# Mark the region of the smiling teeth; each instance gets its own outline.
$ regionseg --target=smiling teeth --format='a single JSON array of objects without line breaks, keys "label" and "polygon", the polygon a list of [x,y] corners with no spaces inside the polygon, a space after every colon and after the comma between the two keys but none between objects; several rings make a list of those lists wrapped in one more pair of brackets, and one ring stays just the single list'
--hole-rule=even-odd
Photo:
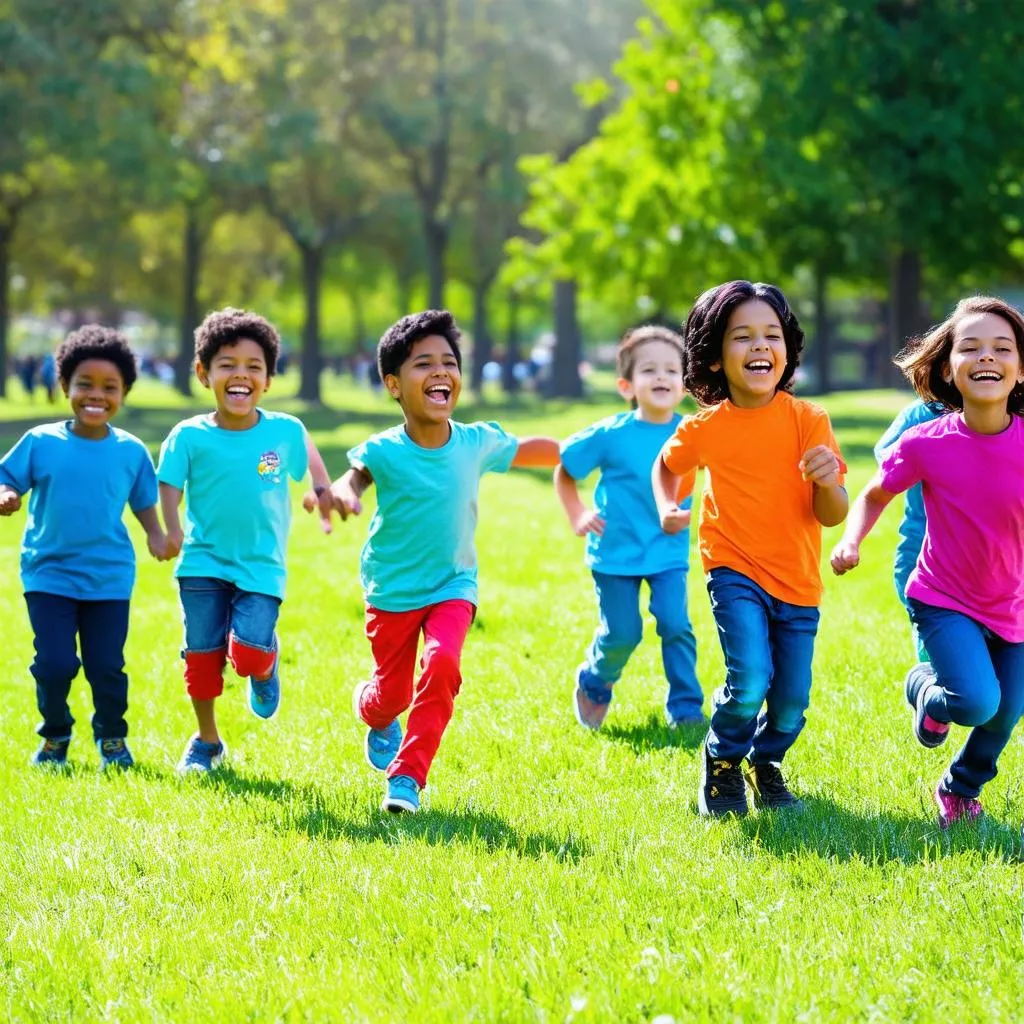
[{"label": "smiling teeth", "polygon": [[1001,376],[993,372],[987,371],[983,371],[971,375],[970,379],[973,381],[998,381],[1002,379]]}]

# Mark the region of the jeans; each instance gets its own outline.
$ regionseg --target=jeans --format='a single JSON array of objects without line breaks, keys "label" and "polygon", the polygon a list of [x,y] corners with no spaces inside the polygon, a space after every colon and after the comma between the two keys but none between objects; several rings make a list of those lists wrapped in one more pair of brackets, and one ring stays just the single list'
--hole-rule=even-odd
[{"label": "jeans", "polygon": [[663,668],[668,682],[665,710],[674,721],[701,716],[703,696],[696,674],[696,644],[687,609],[687,573],[685,569],[675,569],[644,577],[593,573],[600,614],[600,622],[583,664],[578,671],[577,682],[590,699],[598,703],[609,703],[612,696],[612,687],[620,678],[629,658],[642,639],[642,622],[639,605],[641,583],[646,579],[650,589],[649,609],[655,620],[658,635],[661,639]]},{"label": "jeans", "polygon": [[[910,613],[909,600],[906,595],[906,587],[910,576],[916,566],[917,557],[910,558],[898,551],[897,552],[894,567],[894,584],[900,600]],[[920,636],[918,629],[911,616],[912,640],[917,658],[919,662],[929,662],[930,658]]]},{"label": "jeans", "polygon": [[924,692],[924,709],[936,721],[973,727],[962,749],[956,755],[942,784],[950,791],[963,797],[977,797],[982,787],[997,775],[997,761],[1024,712],[1024,643],[1009,643],[963,613],[931,606],[911,597],[908,601],[910,613],[927,648],[938,681]]},{"label": "jeans", "polygon": [[780,762],[803,728],[810,694],[813,647],[819,620],[819,609],[790,604],[769,595],[764,589],[743,574],[720,566],[709,571],[707,586],[725,660],[726,674],[724,685],[715,692],[706,749],[712,757],[735,762],[747,756],[752,764]]},{"label": "jeans", "polygon": [[[80,600],[42,592],[25,593],[29,617],[34,634],[35,657],[30,670],[36,682],[37,704],[43,720],[37,730],[41,737],[53,739],[71,736],[74,721],[67,702],[73,680],[82,666],[92,691],[94,709],[92,728],[95,739],[126,738],[128,730],[126,720],[128,679],[125,673],[123,652],[129,625],[129,600]],[[78,644],[81,650],[81,661],[78,656]]]}]

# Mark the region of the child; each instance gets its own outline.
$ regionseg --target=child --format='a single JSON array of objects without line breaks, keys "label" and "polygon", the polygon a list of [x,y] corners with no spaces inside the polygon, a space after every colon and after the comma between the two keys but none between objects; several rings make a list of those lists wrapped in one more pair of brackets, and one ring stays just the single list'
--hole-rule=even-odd
[{"label": "child", "polygon": [[1024,709],[1024,419],[1024,316],[999,298],[975,297],[961,301],[948,319],[926,336],[911,342],[897,360],[923,400],[940,402],[954,413],[909,429],[885,455],[880,470],[855,502],[843,538],[833,551],[831,565],[838,576],[859,564],[859,546],[893,496],[921,482],[926,513],[925,541],[906,588],[910,615],[929,656],[932,666],[915,666],[906,677],[905,695],[912,708],[914,735],[923,746],[936,747],[947,739],[950,722],[971,727],[969,737],[935,791],[941,827],[981,815],[980,789],[997,774],[997,761]]},{"label": "child", "polygon": [[769,809],[800,806],[782,776],[781,762],[804,726],[811,685],[811,664],[822,590],[819,567],[821,526],[841,523],[847,510],[843,463],[825,411],[788,393],[803,344],[803,333],[783,294],[772,285],[732,280],[700,295],[685,324],[684,384],[705,409],[684,419],[656,462],[652,479],[664,529],[677,531],[674,476],[705,466],[709,476],[703,493],[699,540],[711,602],[725,659],[726,682],[714,695],[711,722],[703,753],[698,803],[701,815],[746,814],[748,807],[741,761],[750,761],[746,775],[757,807]]},{"label": "child", "polygon": [[[646,580],[650,589],[650,609],[656,621],[668,685],[665,713],[669,726],[704,724],[701,708],[703,696],[696,675],[696,644],[687,612],[687,573],[689,557],[689,495],[674,516],[685,525],[677,534],[663,533],[651,492],[651,467],[681,418],[675,410],[682,398],[683,339],[663,327],[645,326],[626,334],[617,352],[618,390],[634,409],[602,420],[568,439],[561,448],[562,464],[555,471],[555,489],[577,536],[587,535],[586,561],[593,573],[601,620],[585,660],[577,671],[574,707],[578,722],[589,729],[599,729],[611,704],[612,690],[643,633],[639,605],[641,583]],[[599,468],[594,510],[587,509],[580,500],[576,482]],[[693,484],[683,489],[688,496]]]},{"label": "child", "polygon": [[[248,704],[254,714],[265,720],[274,716],[280,703],[279,650],[275,629],[285,590],[285,552],[291,512],[288,479],[302,480],[310,469],[325,528],[329,529],[329,476],[301,421],[289,415],[262,410],[259,404],[275,373],[280,343],[275,327],[257,314],[230,308],[209,314],[195,333],[196,377],[214,396],[216,411],[186,419],[175,426],[162,447],[157,475],[171,554],[182,553],[176,568],[184,623],[185,680],[199,729],[187,744],[178,767],[180,774],[209,772],[218,766],[227,752],[215,720],[215,700],[223,691],[223,671],[228,660],[238,675],[248,677]],[[186,525],[183,533],[178,512],[184,494],[187,499]]]},{"label": "child", "polygon": [[81,665],[91,686],[94,708],[92,727],[102,767],[131,767],[134,762],[126,742],[128,678],[124,671],[124,649],[129,623],[129,604],[135,577],[135,552],[121,516],[127,504],[145,530],[150,553],[159,560],[167,557],[167,539],[158,521],[156,477],[148,451],[138,438],[110,425],[137,377],[136,360],[124,336],[110,328],[89,324],[70,334],[57,350],[55,364],[60,385],[72,408],[72,420],[31,428],[0,461],[0,515],[10,515],[21,507],[21,496],[31,490],[21,556],[21,574],[36,651],[31,671],[36,682],[37,704],[43,720],[37,731],[44,741],[31,759],[34,765],[65,767],[74,722],[67,702],[71,685]]},{"label": "child", "polygon": [[[377,352],[379,374],[388,392],[401,406],[404,422],[369,438],[349,451],[350,470],[332,485],[335,506],[342,516],[361,513],[361,495],[375,483],[378,503],[361,556],[361,577],[366,599],[366,628],[374,664],[372,678],[358,682],[354,691],[354,713],[369,727],[365,748],[368,762],[387,776],[384,810],[415,812],[461,684],[460,660],[464,640],[475,614],[478,595],[474,537],[480,476],[489,471],[504,472],[512,466],[554,467],[558,462],[558,442],[548,438],[515,439],[494,423],[464,424],[451,419],[461,391],[460,333],[450,312],[430,310],[400,318],[381,338]],[[419,635],[425,637],[419,681],[413,681]],[[408,709],[409,715],[404,739],[397,717]]]}]

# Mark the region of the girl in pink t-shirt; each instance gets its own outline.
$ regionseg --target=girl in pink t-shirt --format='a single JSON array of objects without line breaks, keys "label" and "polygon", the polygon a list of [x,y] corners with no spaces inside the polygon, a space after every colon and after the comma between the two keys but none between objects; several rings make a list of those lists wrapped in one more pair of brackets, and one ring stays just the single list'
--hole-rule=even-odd
[{"label": "girl in pink t-shirt", "polygon": [[974,297],[962,300],[949,318],[925,337],[912,341],[896,360],[924,401],[940,401],[951,413],[907,430],[884,456],[877,474],[852,505],[845,533],[830,557],[833,570],[839,576],[858,565],[860,545],[891,498],[921,481],[927,522],[923,548],[905,589],[910,614],[932,663],[917,664],[907,675],[905,693],[913,710],[914,734],[922,745],[935,748],[947,739],[950,723],[971,727],[971,733],[934,792],[942,828],[960,819],[970,821],[981,815],[980,790],[997,774],[997,760],[1024,711],[1024,416],[1024,316],[998,298]]}]

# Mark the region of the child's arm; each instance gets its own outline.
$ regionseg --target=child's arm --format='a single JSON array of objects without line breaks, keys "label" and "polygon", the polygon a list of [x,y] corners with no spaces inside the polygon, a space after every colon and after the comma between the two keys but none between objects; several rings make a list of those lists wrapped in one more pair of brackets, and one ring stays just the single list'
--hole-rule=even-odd
[{"label": "child's arm", "polygon": [[8,516],[18,511],[21,506],[21,495],[15,490],[7,485],[0,485],[0,516]]},{"label": "child's arm", "polygon": [[849,509],[849,499],[846,491],[839,481],[842,470],[839,458],[833,450],[825,445],[817,445],[807,451],[798,465],[804,479],[814,483],[813,498],[813,509],[816,519],[824,526],[828,527],[837,525],[843,521]]},{"label": "child's arm", "polygon": [[510,466],[520,468],[554,468],[560,464],[560,450],[559,443],[551,437],[527,437],[518,439],[518,448]]},{"label": "child's arm", "polygon": [[337,511],[344,521],[350,515],[359,515],[362,510],[360,497],[373,483],[373,479],[366,467],[360,468],[353,467],[331,485],[330,492],[333,509]]},{"label": "child's arm", "polygon": [[168,553],[168,538],[161,526],[156,505],[133,513],[146,532],[148,549],[150,554],[159,561],[164,561],[173,556]]},{"label": "child's arm", "polygon": [[166,559],[176,558],[183,544],[183,534],[178,511],[183,498],[183,490],[161,481],[159,485],[160,506],[167,534]]},{"label": "child's arm", "polygon": [[676,534],[690,525],[691,517],[691,510],[678,508],[678,496],[683,478],[678,477],[669,470],[660,452],[652,469],[652,485],[656,504],[663,531],[669,534]]},{"label": "child's arm", "polygon": [[577,536],[584,536],[591,531],[599,536],[603,534],[605,523],[595,510],[587,508],[579,497],[577,482],[565,469],[563,465],[557,465],[554,474],[554,481],[556,493],[566,513],[572,528]]},{"label": "child's arm", "polygon": [[881,473],[875,475],[853,503],[842,539],[834,548],[830,560],[831,566],[835,575],[841,575],[855,568],[860,563],[859,549],[860,545],[877,521],[885,507],[896,496],[883,488]]},{"label": "child's arm", "polygon": [[330,492],[331,480],[322,457],[307,430],[305,436],[306,451],[312,487],[303,497],[303,507],[309,513],[318,508],[322,530],[326,533],[332,532],[331,515],[334,508]]}]

